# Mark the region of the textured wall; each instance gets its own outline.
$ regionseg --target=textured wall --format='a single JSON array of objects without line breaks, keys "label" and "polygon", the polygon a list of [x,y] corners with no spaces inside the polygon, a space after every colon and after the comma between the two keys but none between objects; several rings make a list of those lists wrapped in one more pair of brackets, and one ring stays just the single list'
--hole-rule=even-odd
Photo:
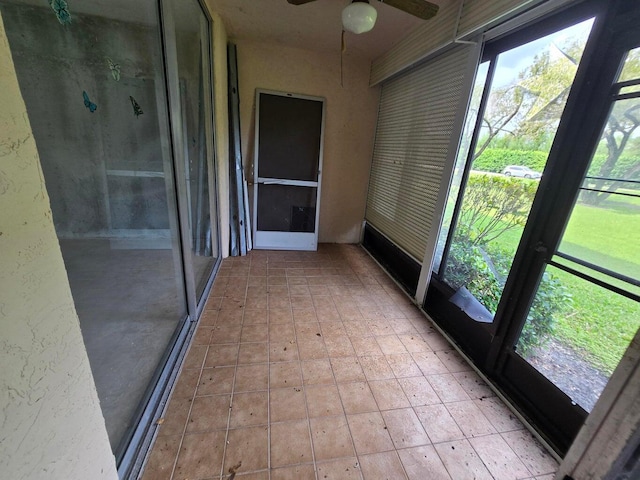
[{"label": "textured wall", "polygon": [[0,16],[0,156],[0,470],[2,479],[118,479],[77,318],[51,216],[51,211],[34,139],[19,88],[3,24]]},{"label": "textured wall", "polygon": [[322,187],[320,206],[319,242],[354,243],[359,242],[364,212],[371,162],[379,96],[379,88],[368,88],[370,62],[345,55],[343,85],[340,84],[340,53],[338,47],[334,53],[323,53],[241,40],[237,41],[243,155],[248,179],[254,174],[249,169],[253,162],[255,122],[255,88],[326,97],[326,114]]}]

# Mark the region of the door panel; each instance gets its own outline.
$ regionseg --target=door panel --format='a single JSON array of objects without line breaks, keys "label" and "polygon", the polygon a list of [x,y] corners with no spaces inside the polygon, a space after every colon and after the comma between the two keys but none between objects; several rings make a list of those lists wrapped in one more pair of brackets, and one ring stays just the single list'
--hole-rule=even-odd
[{"label": "door panel", "polygon": [[259,123],[258,176],[265,178],[275,178],[306,181],[318,181],[318,160],[320,153],[322,129],[323,103],[319,101],[283,95],[263,93],[259,95],[260,103]]},{"label": "door panel", "polygon": [[[634,49],[626,54],[625,66],[612,90],[610,112],[604,123],[600,140],[596,147],[558,248],[548,263],[542,278],[553,278],[553,288],[544,288],[544,283],[539,285],[515,350],[529,363],[585,410],[590,412],[640,325],[640,244],[637,237],[640,232],[640,182],[636,179],[640,169],[640,92],[628,92],[629,83],[640,84],[640,49]],[[540,329],[542,305],[556,305],[553,321]],[[530,349],[526,337],[533,334],[540,336],[539,346]]]},{"label": "door panel", "polygon": [[[533,202],[502,215],[506,191],[472,197],[472,201],[458,200],[459,211],[451,215],[453,227],[443,248],[439,271],[434,273],[424,308],[462,346],[560,454],[566,452],[637,327],[637,236],[635,194],[637,188],[636,153],[639,143],[629,129],[607,136],[598,142],[610,112],[629,111],[637,82],[622,65],[627,51],[638,46],[638,34],[624,33],[632,12],[637,22],[640,8],[624,2],[625,14],[619,14],[614,5],[587,3],[549,19],[549,23],[579,21],[596,18],[573,84],[567,83],[566,68],[555,69],[547,82],[538,83],[545,105],[531,105],[517,130],[513,131],[511,143],[517,145],[547,137],[546,166]],[[562,62],[568,66],[577,64],[577,58],[571,51],[577,43],[559,39],[523,73],[541,73]],[[491,324],[481,324],[451,302],[457,287],[465,286],[494,318]],[[486,55],[499,59],[503,42],[509,49],[518,44],[518,37],[532,34],[534,39],[548,23],[544,21],[486,46]],[[457,261],[458,271],[451,269],[451,260],[455,261],[456,235],[462,219],[468,238],[478,248]],[[607,197],[600,206],[585,205],[593,194]],[[512,158],[526,158],[530,145],[523,149],[511,149]],[[484,189],[494,181],[487,174],[476,182]],[[611,168],[611,149],[624,161]],[[478,204],[490,199],[488,207],[478,213]],[[478,272],[473,284],[466,269]],[[469,174],[461,183],[474,187]],[[505,248],[494,255],[496,242]],[[485,224],[498,229],[486,234]],[[451,282],[456,272],[463,281]],[[612,90],[620,69],[624,72]],[[500,105],[488,96],[486,103]],[[476,152],[483,139],[476,139]]]},{"label": "door panel", "polygon": [[198,0],[165,0],[165,11],[170,14],[165,17],[165,29],[168,37],[167,46],[167,60],[171,67],[168,76],[172,111],[174,151],[179,182],[181,216],[184,220],[182,225],[185,248],[184,257],[187,288],[196,301],[191,304],[192,318],[196,320],[198,309],[202,308],[204,299],[203,295],[210,280],[218,258],[218,242],[215,183],[211,174],[214,156],[212,122],[211,73],[211,61],[209,21]]},{"label": "door panel", "polygon": [[[482,118],[476,129],[466,172],[464,189],[456,205],[452,229],[445,250],[446,260],[441,267],[443,281],[460,293],[451,300],[462,307],[470,317],[478,321],[491,323],[495,314],[533,202],[562,111],[593,22],[589,19],[489,57],[489,79],[484,93]],[[571,60],[562,56],[552,59],[556,51],[563,48],[571,53]],[[456,299],[464,295],[465,307]],[[556,78],[563,71],[562,79]]]},{"label": "door panel", "polygon": [[258,186],[258,194],[261,201],[258,205],[257,228],[261,231],[275,231],[315,233],[315,217],[317,188],[293,185],[271,184],[265,183]]},{"label": "door panel", "polygon": [[322,153],[322,143],[324,115],[324,99],[258,91],[256,100],[258,107],[256,134],[257,147],[254,174],[254,248],[313,250],[317,249],[317,240]]}]

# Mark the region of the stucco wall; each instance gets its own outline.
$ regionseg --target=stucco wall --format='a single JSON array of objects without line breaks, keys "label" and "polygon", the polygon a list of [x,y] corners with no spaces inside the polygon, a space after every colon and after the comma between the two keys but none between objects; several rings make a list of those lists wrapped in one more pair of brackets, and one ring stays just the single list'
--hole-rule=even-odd
[{"label": "stucco wall", "polygon": [[345,54],[343,86],[340,82],[340,54],[337,47],[335,53],[316,52],[254,42],[246,40],[230,40],[237,44],[243,156],[248,178],[252,178],[253,149],[255,128],[255,92],[256,88],[318,96],[326,98],[326,115],[322,188],[320,205],[319,242],[354,243],[359,241],[365,206],[380,89],[368,87],[370,63],[367,59],[357,59]]},{"label": "stucco wall", "polygon": [[3,24],[0,16],[0,334],[0,468],[2,479],[118,479],[84,345],[52,219],[49,199],[46,190],[35,143],[16,77]]}]

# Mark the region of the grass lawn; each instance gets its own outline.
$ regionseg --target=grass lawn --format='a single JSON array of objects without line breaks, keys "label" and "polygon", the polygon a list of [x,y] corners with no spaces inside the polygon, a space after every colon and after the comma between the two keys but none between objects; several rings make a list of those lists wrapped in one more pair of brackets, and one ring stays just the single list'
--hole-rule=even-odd
[{"label": "grass lawn", "polygon": [[[566,285],[573,299],[572,312],[564,318],[557,319],[556,335],[567,343],[584,352],[586,357],[598,368],[609,374],[613,371],[640,325],[640,304],[553,267],[548,267]],[[640,278],[640,199],[625,197],[611,198],[603,207],[595,207],[583,204],[577,204],[565,233],[560,250],[595,264],[635,278]],[[518,229],[506,233],[497,240],[502,246],[515,249],[522,232]],[[626,284],[626,288],[640,295],[640,289]],[[615,282],[621,287],[623,282]]]},{"label": "grass lawn", "polygon": [[555,331],[556,335],[575,348],[584,352],[588,360],[606,374],[611,374],[640,326],[640,304],[566,272],[550,267],[552,271],[567,287],[573,298],[573,312],[565,317],[558,320]]},{"label": "grass lawn", "polygon": [[[563,271],[557,271],[557,275],[570,290],[573,297],[574,316],[558,320],[556,333],[576,347],[585,351],[594,362],[608,373],[612,372],[640,325],[640,304]],[[613,201],[609,201],[604,208],[578,204],[575,208],[568,226],[560,250],[617,272],[640,279],[640,209],[633,203],[639,200],[628,197],[618,197]],[[632,288],[633,293],[640,293],[640,289]]]}]

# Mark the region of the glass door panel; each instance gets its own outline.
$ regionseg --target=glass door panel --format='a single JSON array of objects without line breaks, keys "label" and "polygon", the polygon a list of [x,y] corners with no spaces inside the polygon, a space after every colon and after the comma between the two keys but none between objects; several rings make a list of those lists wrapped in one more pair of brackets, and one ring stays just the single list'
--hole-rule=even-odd
[{"label": "glass door panel", "polygon": [[516,346],[517,352],[586,411],[591,410],[640,325],[640,141],[640,92],[628,92],[629,83],[640,85],[640,49],[629,51],[618,83],[614,87],[615,92],[609,116],[562,237],[559,247],[549,262]]},{"label": "glass door panel", "polygon": [[[538,289],[515,351],[569,397],[572,401],[589,413],[592,409],[640,325],[640,305],[637,301],[552,264],[546,267],[544,277],[553,279],[552,286]],[[553,314],[547,312],[551,307]]]},{"label": "glass door panel", "polygon": [[[495,314],[546,163],[547,157],[592,24],[591,19],[494,55],[488,63],[488,80],[484,95],[482,117],[477,123],[465,172],[465,184],[449,221],[454,225],[451,233],[445,222],[441,235],[448,235],[442,255],[444,262],[437,262],[442,279],[458,293],[450,300],[477,321],[491,323]],[[471,109],[470,116],[478,116]]]},{"label": "glass door panel", "polygon": [[173,87],[178,89],[178,101],[174,108],[180,111],[174,118],[179,119],[178,131],[181,147],[177,155],[178,167],[185,180],[179,188],[184,188],[189,252],[187,260],[195,288],[196,300],[200,301],[209,280],[218,256],[217,218],[212,218],[216,211],[215,202],[215,182],[210,181],[213,163],[212,110],[210,81],[211,77],[211,65],[209,21],[197,0],[170,0],[172,18],[168,25],[173,24],[175,47],[175,61],[177,65],[177,76],[172,78]]},{"label": "glass door panel", "polygon": [[187,316],[173,171],[173,162],[168,142],[167,103],[157,4],[154,0],[139,0],[127,10],[115,9],[95,0],[69,4],[72,22],[66,25],[46,2],[40,6],[0,1],[0,5],[22,92],[37,145],[57,233],[111,445],[119,460],[149,398],[149,387],[154,385],[167,354]]},{"label": "glass door panel", "polygon": [[485,61],[479,65],[476,75],[469,107],[453,172],[451,184],[443,217],[442,226],[439,236],[434,257],[433,271],[438,273],[443,262],[444,250],[450,236],[454,232],[451,228],[458,201],[462,199],[461,188],[464,184],[465,174],[468,175],[467,160],[470,151],[474,149],[474,132],[477,126],[477,122],[481,119],[479,115],[481,108],[481,102],[486,84],[489,71],[490,61]]}]

